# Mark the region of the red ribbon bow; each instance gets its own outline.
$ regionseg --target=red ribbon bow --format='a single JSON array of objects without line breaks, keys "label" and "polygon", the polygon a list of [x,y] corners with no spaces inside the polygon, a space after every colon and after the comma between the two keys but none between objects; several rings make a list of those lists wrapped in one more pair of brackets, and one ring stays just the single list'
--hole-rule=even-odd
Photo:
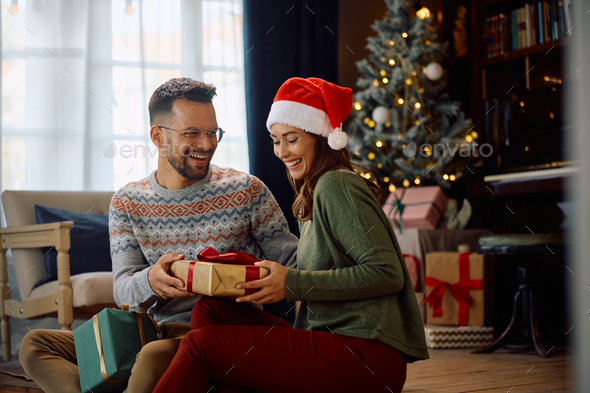
[{"label": "red ribbon bow", "polygon": [[473,304],[473,299],[468,292],[471,290],[483,289],[483,279],[469,280],[469,258],[470,252],[465,253],[461,253],[459,257],[459,271],[460,275],[459,282],[453,284],[439,280],[435,278],[426,276],[425,281],[425,285],[434,287],[430,294],[426,297],[425,302],[430,304],[433,308],[433,317],[442,317],[443,313],[442,300],[447,288],[459,304],[458,326],[468,326],[469,308]]},{"label": "red ribbon bow", "polygon": [[250,254],[242,252],[238,252],[233,249],[228,250],[228,252],[221,254],[211,247],[208,246],[199,253],[197,257],[200,261],[221,263],[241,265],[252,265],[257,262],[262,260]]},{"label": "red ribbon bow", "polygon": [[[208,246],[199,253],[197,257],[199,261],[219,263],[241,265],[246,267],[246,282],[252,281],[260,279],[260,268],[254,265],[255,262],[261,261],[261,259],[253,255],[247,253],[239,252],[233,249],[228,250],[228,252],[221,254],[211,247]],[[196,261],[191,261],[189,264],[187,283],[187,291],[192,292],[193,276],[194,268]],[[245,295],[253,293],[259,290],[250,288],[245,290]]]}]

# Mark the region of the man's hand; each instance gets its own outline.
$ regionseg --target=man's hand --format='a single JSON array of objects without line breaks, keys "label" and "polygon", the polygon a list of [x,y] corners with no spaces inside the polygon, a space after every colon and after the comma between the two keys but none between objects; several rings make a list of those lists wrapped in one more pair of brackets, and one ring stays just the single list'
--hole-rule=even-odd
[{"label": "man's hand", "polygon": [[194,296],[195,294],[191,292],[182,291],[174,287],[184,287],[184,283],[179,279],[171,277],[168,273],[170,264],[175,261],[184,259],[185,254],[172,253],[161,256],[154,266],[152,266],[148,272],[148,280],[151,287],[154,292],[165,299],[180,298]]},{"label": "man's hand", "polygon": [[255,263],[256,266],[265,267],[269,269],[271,273],[270,275],[262,279],[238,284],[236,288],[240,289],[255,288],[261,288],[260,290],[252,294],[237,298],[236,302],[251,302],[255,304],[266,304],[278,302],[286,298],[285,288],[285,284],[288,268],[278,263],[265,260]]}]

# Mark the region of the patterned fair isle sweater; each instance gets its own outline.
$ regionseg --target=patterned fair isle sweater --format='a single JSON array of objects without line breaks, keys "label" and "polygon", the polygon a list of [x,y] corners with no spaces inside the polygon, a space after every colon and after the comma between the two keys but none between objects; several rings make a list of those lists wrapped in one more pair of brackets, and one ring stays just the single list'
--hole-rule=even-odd
[{"label": "patterned fair isle sweater", "polygon": [[161,187],[154,178],[155,171],[148,177],[139,181],[130,183],[116,192],[112,199],[109,213],[110,239],[115,300],[120,306],[126,302],[131,307],[151,313],[158,323],[165,321],[190,322],[191,309],[201,296],[167,300],[155,294],[148,281],[148,271],[162,255],[175,252],[185,255],[185,260],[195,260],[199,252],[209,245],[221,253],[231,249],[251,253],[262,258],[278,262],[288,267],[295,267],[298,239],[289,232],[286,220],[271,193],[258,178],[232,169],[219,168],[212,164],[206,177],[185,188],[172,190]]}]

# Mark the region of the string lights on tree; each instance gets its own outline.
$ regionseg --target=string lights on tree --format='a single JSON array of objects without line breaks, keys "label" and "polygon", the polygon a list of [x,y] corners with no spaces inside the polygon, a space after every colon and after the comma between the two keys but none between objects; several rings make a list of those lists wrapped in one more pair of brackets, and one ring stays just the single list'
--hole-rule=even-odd
[{"label": "string lights on tree", "polygon": [[477,133],[471,129],[471,121],[465,118],[459,103],[450,101],[443,91],[446,85],[445,73],[440,63],[446,55],[447,44],[439,44],[430,11],[418,1],[385,0],[388,10],[384,19],[374,23],[372,27],[379,35],[369,38],[367,47],[371,52],[370,56],[356,63],[361,75],[356,84],[361,89],[354,94],[353,117],[348,130],[350,137],[349,149],[354,161],[368,168],[380,184],[390,191],[400,186],[406,187],[433,184],[448,186],[463,174],[464,160],[459,154],[444,154],[437,146],[458,146],[459,150],[476,142]]}]

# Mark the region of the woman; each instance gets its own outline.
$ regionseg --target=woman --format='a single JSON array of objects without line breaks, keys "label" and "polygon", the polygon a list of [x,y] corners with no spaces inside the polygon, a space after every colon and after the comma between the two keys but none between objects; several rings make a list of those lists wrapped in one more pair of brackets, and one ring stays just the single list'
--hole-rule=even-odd
[{"label": "woman", "polygon": [[[400,392],[406,379],[406,363],[428,358],[421,317],[403,257],[391,226],[376,198],[380,192],[378,186],[353,172],[348,153],[344,149],[348,138],[339,126],[351,111],[352,91],[316,78],[293,78],[286,81],[277,93],[267,121],[275,155],[287,166],[289,178],[297,194],[292,211],[299,219],[301,236],[297,254],[298,269],[290,269],[269,260],[256,263],[270,269],[273,274],[261,280],[239,284],[237,288],[261,288],[258,292],[233,300],[203,297],[194,307],[191,322],[192,331],[183,338],[178,353],[154,392],[208,392],[216,384],[232,391],[289,392],[358,392],[363,391]],[[294,327],[246,302],[262,304],[284,300],[302,301]]]}]

